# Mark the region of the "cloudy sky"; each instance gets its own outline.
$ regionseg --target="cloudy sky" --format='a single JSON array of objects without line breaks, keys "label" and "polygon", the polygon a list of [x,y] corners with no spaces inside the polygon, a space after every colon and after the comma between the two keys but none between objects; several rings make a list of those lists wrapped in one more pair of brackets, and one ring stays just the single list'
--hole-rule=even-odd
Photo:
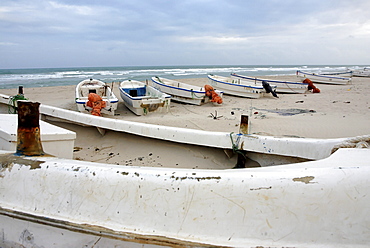
[{"label": "cloudy sky", "polygon": [[370,0],[192,0],[49,0],[0,0],[0,68],[70,67],[81,66],[195,65],[292,65],[329,64],[366,65],[370,64]]}]

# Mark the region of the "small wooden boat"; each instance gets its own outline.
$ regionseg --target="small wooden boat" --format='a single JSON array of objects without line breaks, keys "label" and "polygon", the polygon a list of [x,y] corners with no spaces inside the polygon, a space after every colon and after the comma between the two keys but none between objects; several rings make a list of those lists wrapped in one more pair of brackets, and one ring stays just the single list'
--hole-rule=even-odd
[{"label": "small wooden boat", "polygon": [[343,77],[324,75],[318,74],[305,72],[298,70],[296,73],[298,77],[300,77],[302,81],[307,78],[311,80],[311,81],[315,83],[330,84],[343,85],[347,84],[351,84],[352,80],[352,78],[348,77]]},{"label": "small wooden boat", "polygon": [[[197,105],[201,105],[208,102],[212,102],[213,100],[211,96],[207,95],[206,87],[202,87],[188,84],[177,81],[164,78],[160,77],[152,77],[152,83],[153,87],[164,93],[168,94],[172,96],[172,100],[185,103]],[[223,91],[215,90],[213,91],[221,98],[223,94]]]},{"label": "small wooden boat", "polygon": [[[252,98],[259,98],[263,97],[266,93],[266,91],[263,86],[261,82],[251,83],[247,83],[243,81],[239,80],[234,80],[231,78],[215,75],[211,75],[211,73],[208,77],[210,84],[216,88],[221,89],[223,90],[225,94],[226,94],[243,97]],[[273,86],[274,90],[277,86]]]},{"label": "small wooden boat", "polygon": [[171,96],[158,90],[151,86],[139,81],[133,80],[125,80],[119,84],[120,95],[126,107],[131,110],[134,114],[139,115],[145,115],[151,112],[164,110],[168,111],[170,104]]},{"label": "small wooden boat", "polygon": [[114,115],[116,109],[118,104],[118,98],[114,94],[111,88],[105,83],[99,80],[93,79],[88,79],[80,82],[76,87],[75,95],[75,99],[77,106],[79,112],[86,113],[91,113],[92,108],[88,106],[88,98],[90,93],[94,93],[100,96],[105,103],[105,107],[101,109],[101,113],[109,115]]},{"label": "small wooden boat", "polygon": [[279,93],[299,93],[301,94],[306,92],[307,90],[307,86],[309,86],[305,83],[299,82],[294,82],[275,80],[265,79],[250,77],[233,73],[232,72],[231,77],[238,80],[242,79],[244,81],[257,84],[257,83],[261,83],[264,81],[270,84],[275,85],[276,85],[276,92]]}]

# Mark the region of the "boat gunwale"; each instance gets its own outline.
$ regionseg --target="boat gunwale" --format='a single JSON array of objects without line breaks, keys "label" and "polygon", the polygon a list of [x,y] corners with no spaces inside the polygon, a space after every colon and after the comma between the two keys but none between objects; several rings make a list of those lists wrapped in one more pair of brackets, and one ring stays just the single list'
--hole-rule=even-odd
[{"label": "boat gunwale", "polygon": [[[70,231],[75,232],[91,235],[96,235],[101,237],[135,243],[156,245],[175,246],[183,245],[187,246],[204,247],[209,247],[210,244],[206,243],[200,243],[195,241],[189,240],[185,240],[169,237],[159,235],[143,234],[126,231],[116,231],[112,229],[106,228],[102,226],[85,224],[81,223],[77,223],[67,220],[53,218],[46,216],[38,215],[34,213],[23,212],[18,210],[6,208],[0,206],[0,215],[5,216],[23,221],[27,221],[38,224],[45,225],[49,225],[55,228],[59,228]],[[217,245],[216,247],[224,247],[226,246]]]},{"label": "boat gunwale", "polygon": [[242,75],[234,73],[231,73],[231,76],[233,76],[245,79],[247,80],[260,81],[262,82],[263,81],[276,83],[287,84],[292,84],[308,86],[308,84],[307,83],[299,82],[283,81],[276,80],[266,79],[257,78],[249,77]]},{"label": "boat gunwale", "polygon": [[351,78],[343,77],[337,77],[324,75],[309,73],[303,71],[297,70],[297,74],[299,77],[299,73],[304,74],[302,75],[307,75],[316,77],[327,78],[337,79],[345,81],[351,81]]},{"label": "boat gunwale", "polygon": [[[183,91],[195,93],[204,94],[205,96],[206,92],[207,91],[199,91],[191,89],[182,88],[174,86],[169,85],[164,83],[162,83],[153,79],[154,77],[151,78],[152,82],[153,82],[162,86],[169,88],[171,88]],[[178,81],[174,81],[177,82],[182,85],[183,85],[194,86],[192,85],[186,84]],[[160,78],[163,79],[165,78]],[[167,80],[166,78],[165,80]],[[197,85],[196,87],[198,87]],[[200,88],[202,88],[201,86]]]},{"label": "boat gunwale", "polygon": [[[111,103],[118,103],[119,101],[116,97],[116,99],[109,100],[105,100],[103,97],[103,101]],[[79,104],[86,104],[88,100],[80,100],[76,99],[76,103]]]},{"label": "boat gunwale", "polygon": [[[208,77],[209,79],[214,81],[217,82],[228,85],[236,86],[246,88],[250,88],[260,90],[262,90],[265,89],[261,86],[253,86],[242,84],[229,83],[227,82],[216,80],[218,79],[211,78],[211,75],[208,75]],[[256,92],[256,94],[259,94],[259,92]]]}]

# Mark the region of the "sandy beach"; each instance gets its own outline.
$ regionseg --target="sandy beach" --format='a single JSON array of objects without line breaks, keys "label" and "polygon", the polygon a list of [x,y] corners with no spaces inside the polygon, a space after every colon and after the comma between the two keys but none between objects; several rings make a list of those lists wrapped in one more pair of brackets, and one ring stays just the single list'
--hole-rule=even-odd
[{"label": "sandy beach", "polygon": [[[209,103],[199,106],[183,104],[172,101],[169,112],[154,112],[144,116],[137,116],[127,109],[121,99],[115,116],[109,118],[119,118],[123,120],[203,130],[230,132],[239,132],[240,116],[245,115],[250,116],[250,133],[264,135],[315,138],[334,138],[349,137],[370,134],[370,99],[368,95],[370,91],[370,78],[360,78],[354,77],[350,85],[337,85],[315,84],[322,92],[315,94],[308,92],[304,94],[279,94],[279,98],[268,96],[258,99],[251,99],[224,95],[222,105],[216,105]],[[190,163],[192,168],[211,168],[215,169],[232,168],[235,164],[235,157],[230,159],[223,152],[218,149],[185,145],[139,137],[128,134],[109,131],[102,137],[94,127],[83,127],[65,123],[53,122],[54,124],[76,132],[77,136],[75,147],[74,158],[77,159],[126,165],[147,166],[167,166],[183,168],[188,168]],[[72,110],[77,110],[75,102],[75,85],[67,86],[35,88],[24,88],[24,95],[30,100],[44,104]],[[179,79],[178,81],[201,86],[209,83],[207,78],[198,78],[194,79]],[[296,76],[270,76],[265,78],[290,81],[297,81]],[[11,96],[17,94],[17,89],[1,89],[0,93]],[[112,89],[120,100],[117,81]],[[211,114],[218,117],[213,118]]]}]

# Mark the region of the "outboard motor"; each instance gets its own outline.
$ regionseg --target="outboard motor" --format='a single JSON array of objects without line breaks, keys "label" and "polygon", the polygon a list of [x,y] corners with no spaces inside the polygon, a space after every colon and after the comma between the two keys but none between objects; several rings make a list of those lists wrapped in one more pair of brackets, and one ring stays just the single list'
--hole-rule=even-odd
[{"label": "outboard motor", "polygon": [[262,81],[262,85],[266,92],[267,93],[271,93],[274,97],[278,98],[278,97],[275,90],[273,90],[269,83],[265,82],[267,81]]}]

